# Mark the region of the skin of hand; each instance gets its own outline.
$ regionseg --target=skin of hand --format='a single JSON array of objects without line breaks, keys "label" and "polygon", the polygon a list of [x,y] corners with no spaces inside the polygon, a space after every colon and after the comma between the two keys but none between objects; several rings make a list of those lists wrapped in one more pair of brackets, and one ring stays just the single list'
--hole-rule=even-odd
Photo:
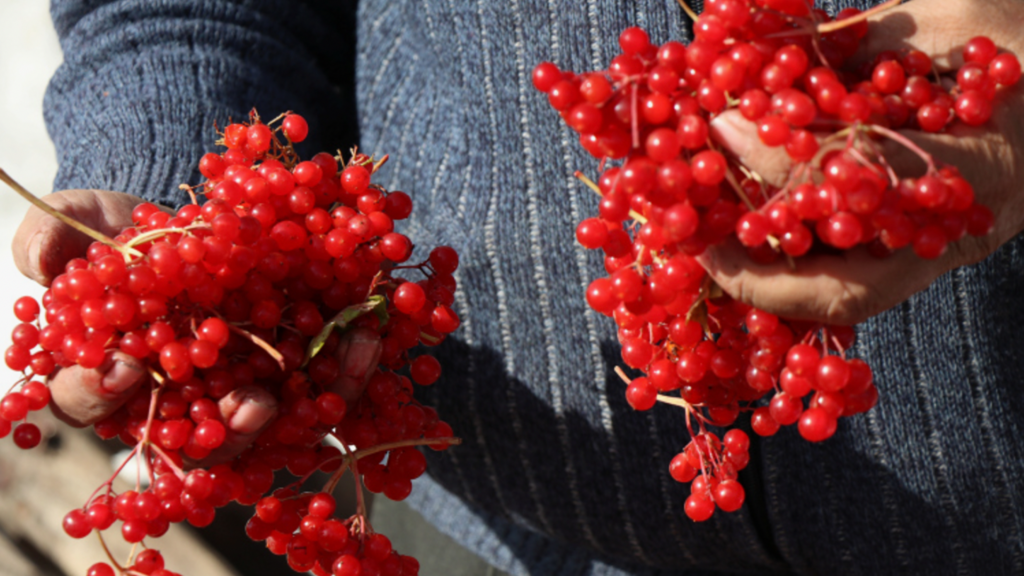
[{"label": "skin of hand", "polygon": [[[111,415],[134,395],[136,391],[146,380],[146,368],[138,359],[117,350],[109,351],[105,360],[96,370],[75,366],[61,369],[50,379],[51,409],[60,419],[76,427],[91,425]],[[33,206],[26,215],[15,234],[12,247],[15,264],[24,275],[44,285],[49,285],[70,259],[83,256],[92,240]],[[277,402],[270,393],[258,387],[241,387],[219,400],[218,405],[228,433],[224,444],[198,465],[206,466],[223,462],[243,451],[277,415]],[[131,211],[142,199],[122,193],[94,190],[67,190],[44,196],[43,201],[89,227],[111,237],[131,224]],[[355,329],[344,335],[336,352],[341,368],[341,376],[331,389],[349,402],[355,401],[363,392],[377,364],[381,349],[379,334],[367,329]]]},{"label": "skin of hand", "polygon": [[[978,128],[957,123],[945,133],[933,134],[910,130],[900,132],[933,156],[937,163],[953,163],[973,186],[977,201],[991,208],[996,217],[994,232],[983,238],[968,237],[949,245],[944,255],[934,260],[920,259],[908,246],[882,261],[871,256],[861,247],[839,255],[815,255],[798,259],[794,270],[784,261],[769,265],[755,264],[736,240],[710,248],[698,259],[716,282],[730,295],[755,307],[790,318],[845,325],[854,324],[896,306],[951,269],[981,261],[1024,229],[1024,80],[997,95],[991,120]],[[861,50],[861,60],[885,50],[918,49],[930,55],[939,72],[947,72],[963,65],[962,48],[969,39],[983,34],[991,38],[1002,52],[1008,50],[1024,61],[1024,2],[1013,0],[915,0],[885,12],[870,21],[870,31]],[[712,139],[737,156],[741,162],[777,185],[785,181],[790,163],[782,149],[762,146],[754,125],[733,109],[717,117],[711,124]],[[924,173],[925,163],[903,146],[888,140],[883,146],[887,159],[899,175],[918,176]]]}]

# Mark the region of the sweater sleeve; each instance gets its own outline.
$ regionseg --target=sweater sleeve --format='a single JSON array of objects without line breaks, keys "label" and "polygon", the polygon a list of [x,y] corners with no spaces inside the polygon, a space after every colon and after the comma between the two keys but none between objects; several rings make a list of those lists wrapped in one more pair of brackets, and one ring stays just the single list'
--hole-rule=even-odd
[{"label": "sweater sleeve", "polygon": [[87,188],[117,190],[174,206],[187,200],[178,185],[199,182],[198,158],[215,147],[215,125],[222,129],[231,119],[243,120],[254,106],[267,120],[288,109],[305,115],[313,128],[307,148],[346,149],[357,141],[353,92],[354,2],[331,0],[301,2],[297,0],[52,0],[51,11],[65,59],[51,81],[44,100],[44,117],[57,151],[59,166],[54,189]]}]

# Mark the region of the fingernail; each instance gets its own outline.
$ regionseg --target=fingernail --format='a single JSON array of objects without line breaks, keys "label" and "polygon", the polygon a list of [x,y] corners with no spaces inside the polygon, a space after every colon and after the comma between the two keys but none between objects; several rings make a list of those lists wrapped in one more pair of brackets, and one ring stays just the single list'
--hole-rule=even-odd
[{"label": "fingernail", "polygon": [[261,428],[273,417],[275,406],[260,400],[259,396],[247,394],[228,420],[228,425],[235,433],[246,434],[255,433]]},{"label": "fingernail", "polygon": [[136,384],[144,374],[140,367],[120,360],[116,360],[104,376],[101,382],[101,387],[107,392],[113,394],[119,394],[127,390]]},{"label": "fingernail", "polygon": [[712,120],[709,127],[716,140],[721,144],[731,149],[733,152],[742,157],[746,150],[751,135],[739,124],[733,114],[721,115]]}]

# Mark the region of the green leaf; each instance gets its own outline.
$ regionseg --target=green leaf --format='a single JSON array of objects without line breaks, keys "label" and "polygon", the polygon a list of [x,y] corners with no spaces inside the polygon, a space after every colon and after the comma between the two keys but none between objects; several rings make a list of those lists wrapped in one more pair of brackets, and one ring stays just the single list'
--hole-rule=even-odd
[{"label": "green leaf", "polygon": [[320,333],[310,341],[303,367],[321,350],[332,331],[336,329],[344,333],[352,322],[361,316],[372,311],[378,318],[382,324],[387,322],[388,318],[386,301],[383,295],[373,295],[361,303],[347,307],[326,323]]}]

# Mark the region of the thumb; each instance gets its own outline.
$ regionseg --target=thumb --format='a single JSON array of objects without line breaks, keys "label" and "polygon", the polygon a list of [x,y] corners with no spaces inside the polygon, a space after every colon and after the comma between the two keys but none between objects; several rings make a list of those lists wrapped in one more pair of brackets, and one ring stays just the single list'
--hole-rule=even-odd
[{"label": "thumb", "polygon": [[76,365],[61,369],[52,378],[49,384],[52,397],[51,407],[55,415],[69,424],[80,427],[93,424],[111,415],[133,395],[138,387],[147,377],[145,368],[140,361],[131,356],[120,351],[110,351],[100,366],[89,369]]},{"label": "thumb", "polygon": [[[64,271],[65,264],[71,259],[83,256],[92,241],[89,237],[65,224],[34,206],[29,209],[15,233],[12,243],[12,251],[16,266],[24,275],[41,284],[48,285],[52,279]],[[131,224],[132,209],[143,200],[126,194],[94,190],[67,190],[44,196],[40,199],[55,209],[88,227],[108,236],[114,236],[122,229]]]},{"label": "thumb", "polygon": [[738,110],[730,110],[718,115],[709,125],[710,135],[713,141],[728,150],[738,158],[742,164],[772,185],[781,186],[788,176],[791,162],[783,147],[768,147],[761,142],[757,132],[757,126],[742,116]]},{"label": "thumb", "polygon": [[380,336],[374,331],[364,328],[356,328],[347,333],[341,340],[335,353],[339,364],[339,378],[331,387],[331,391],[337,393],[350,403],[356,400],[361,396],[377,366],[381,353],[381,345]]},{"label": "thumb", "polygon": [[47,285],[57,276],[62,273],[67,262],[77,257],[84,255],[91,241],[88,237],[51,217],[38,219],[23,250],[14,249],[15,263],[22,274],[42,285]]},{"label": "thumb", "polygon": [[885,11],[870,20],[870,33],[865,37],[852,61],[857,62],[869,60],[882,51],[916,49],[927,53],[938,71],[943,72],[958,68],[964,64],[963,48],[968,40],[983,33],[992,39],[1001,50],[1008,49],[1019,55],[1022,47],[1020,31],[1024,23],[1024,9],[1018,0],[961,0],[953,1],[909,2]]}]

